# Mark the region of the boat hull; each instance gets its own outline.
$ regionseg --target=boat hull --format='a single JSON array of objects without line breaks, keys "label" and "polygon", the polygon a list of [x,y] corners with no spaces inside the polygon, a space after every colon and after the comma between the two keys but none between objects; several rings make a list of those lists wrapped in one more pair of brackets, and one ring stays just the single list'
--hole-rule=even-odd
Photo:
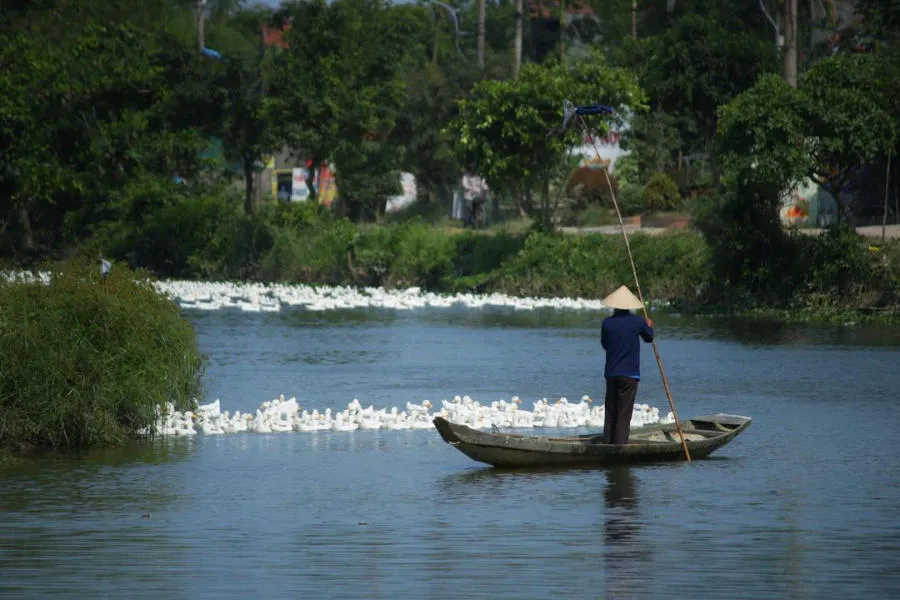
[{"label": "boat hull", "polygon": [[[685,460],[681,439],[674,424],[648,426],[633,430],[627,445],[613,445],[602,443],[601,435],[587,435],[568,437],[556,437],[484,432],[437,417],[433,421],[442,439],[473,460],[497,467],[512,468],[580,466],[596,466],[617,464]],[[749,417],[722,414],[696,417],[681,423],[691,459],[702,459],[728,443],[751,424]]]}]

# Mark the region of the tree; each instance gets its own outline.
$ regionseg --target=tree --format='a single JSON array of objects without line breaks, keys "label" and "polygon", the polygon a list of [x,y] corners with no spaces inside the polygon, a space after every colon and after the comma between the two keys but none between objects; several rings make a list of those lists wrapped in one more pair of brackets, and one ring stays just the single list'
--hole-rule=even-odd
[{"label": "tree", "polygon": [[[525,213],[521,200],[524,189],[537,184],[540,188],[543,223],[549,226],[549,184],[554,171],[564,166],[563,159],[569,150],[583,138],[579,123],[575,120],[566,130],[552,134],[559,129],[563,114],[563,99],[582,105],[602,102],[616,109],[614,120],[621,120],[624,115],[643,106],[644,95],[631,74],[624,70],[610,67],[601,55],[594,55],[591,59],[575,63],[525,64],[517,79],[505,81],[482,81],[475,86],[470,97],[460,103],[460,115],[449,128],[458,137],[460,154],[465,164],[475,164],[479,173],[494,187],[510,187],[519,204],[520,212]],[[595,132],[604,134],[608,124],[596,119],[590,123]]]},{"label": "tree", "polygon": [[884,68],[880,57],[872,54],[838,54],[816,62],[801,78],[800,87],[807,123],[809,174],[822,182],[824,187],[833,195],[842,209],[849,212],[850,207],[844,195],[845,187],[856,172],[867,163],[894,146],[897,134],[897,123],[890,113],[891,98],[887,98],[881,75]]},{"label": "tree", "polygon": [[894,123],[887,109],[888,103],[877,71],[882,66],[877,56],[839,54],[816,63],[800,80],[798,89],[794,89],[780,77],[773,74],[763,76],[757,84],[720,109],[717,151],[725,172],[724,191],[717,205],[700,218],[701,228],[715,251],[716,269],[720,280],[762,294],[783,295],[790,283],[783,274],[790,272],[791,249],[780,223],[778,212],[784,193],[803,178],[812,177],[830,191],[845,209],[847,204],[841,202],[843,189],[855,171],[895,144]]},{"label": "tree", "polygon": [[[337,158],[342,144],[359,145],[366,141],[384,140],[394,125],[403,87],[399,76],[411,27],[409,19],[394,19],[392,9],[384,0],[338,0],[328,3],[323,0],[310,0],[289,5],[278,17],[291,27],[285,38],[289,48],[276,55],[269,97],[265,100],[267,113],[278,131],[280,139],[301,156],[309,158],[314,167],[323,161]],[[341,177],[348,175],[337,161],[336,168],[339,189]],[[307,180],[313,200],[316,194],[310,176]]]},{"label": "tree", "polygon": [[219,114],[218,127],[213,127],[213,133],[222,140],[226,158],[239,164],[244,178],[244,209],[247,214],[253,213],[255,197],[254,179],[264,157],[277,149],[277,136],[271,120],[267,118],[264,107],[268,81],[268,71],[271,61],[266,59],[266,52],[261,40],[261,28],[269,21],[270,13],[265,10],[243,10],[235,13],[224,13],[217,19],[210,21],[209,43],[223,56],[220,60],[203,59],[211,77],[211,94],[220,104],[214,112]]},{"label": "tree", "polygon": [[770,48],[750,33],[730,33],[714,19],[696,14],[689,14],[679,20],[661,36],[647,40],[646,61],[640,70],[640,81],[650,95],[650,106],[673,117],[687,152],[708,152],[716,129],[717,119],[717,108],[752,86],[761,74],[775,70],[775,57]]},{"label": "tree", "polygon": [[770,203],[759,209],[770,218],[776,218],[780,194],[798,177],[807,172],[810,164],[807,145],[808,124],[805,118],[805,108],[801,95],[776,74],[766,74],[756,84],[719,109],[719,126],[716,137],[716,151],[725,173],[723,184],[734,189],[754,189],[763,190]]},{"label": "tree", "polygon": [[[5,92],[0,104],[8,103],[10,110],[0,109],[3,130],[10,149],[0,160],[0,187],[7,190],[18,227],[9,231],[24,250],[37,245],[43,253],[58,250],[61,244],[77,242],[102,223],[116,220],[130,208],[118,205],[120,190],[131,180],[153,177],[170,180],[175,172],[189,174],[199,166],[200,137],[193,131],[172,127],[169,99],[170,93],[163,75],[165,68],[156,33],[117,23],[94,24],[89,9],[82,22],[76,18],[81,13],[51,12],[35,19],[35,26],[56,30],[62,17],[69,19],[60,44],[40,45],[30,40],[43,38],[27,29],[4,40],[1,59],[6,75],[0,83]],[[60,3],[59,12],[73,9],[68,3]]]},{"label": "tree", "polygon": [[35,244],[32,222],[35,212],[52,201],[54,195],[67,187],[63,166],[53,159],[53,122],[45,119],[50,114],[60,92],[57,86],[40,86],[39,81],[52,82],[56,64],[56,59],[42,54],[32,39],[22,35],[13,37],[0,36],[0,137],[0,145],[4,150],[0,155],[0,194],[9,199],[0,226],[0,232],[11,245],[10,252],[32,252]]},{"label": "tree", "polygon": [[773,301],[787,283],[783,266],[790,263],[786,237],[780,222],[779,213],[782,194],[807,171],[809,164],[806,145],[807,126],[801,95],[777,74],[766,74],[753,86],[719,109],[719,125],[716,137],[716,150],[724,171],[722,192],[711,204],[698,207],[697,223],[713,250],[713,266],[717,281],[723,288],[751,292],[754,297],[767,296]]},{"label": "tree", "polygon": [[896,43],[900,36],[900,0],[856,0],[856,12],[864,19],[863,28],[866,33],[882,43]]},{"label": "tree", "polygon": [[459,178],[460,167],[455,151],[453,138],[445,129],[446,125],[459,114],[458,102],[466,95],[476,79],[478,68],[461,61],[447,63],[438,67],[432,64],[410,65],[404,76],[404,99],[389,140],[395,146],[404,148],[403,159],[404,169],[415,174],[419,196],[432,200],[438,197],[449,199],[449,191]]}]

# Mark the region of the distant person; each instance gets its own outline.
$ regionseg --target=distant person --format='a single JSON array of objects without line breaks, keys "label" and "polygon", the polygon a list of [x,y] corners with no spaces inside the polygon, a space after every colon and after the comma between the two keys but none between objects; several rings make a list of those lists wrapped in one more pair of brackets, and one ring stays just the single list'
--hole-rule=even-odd
[{"label": "distant person", "polygon": [[488,187],[484,179],[477,175],[475,169],[475,165],[470,165],[468,169],[464,174],[462,180],[462,185],[464,193],[464,202],[466,209],[466,215],[464,221],[474,227],[477,225],[479,211],[483,210],[483,207],[486,202],[488,191]]},{"label": "distant person", "polygon": [[640,374],[640,338],[649,343],[653,341],[654,334],[652,321],[631,313],[630,310],[643,309],[643,304],[626,286],[622,286],[602,300],[603,304],[614,309],[614,313],[603,321],[601,329],[601,343],[606,352],[605,371],[606,386],[604,432],[606,443],[613,444],[628,444],[631,420]]}]

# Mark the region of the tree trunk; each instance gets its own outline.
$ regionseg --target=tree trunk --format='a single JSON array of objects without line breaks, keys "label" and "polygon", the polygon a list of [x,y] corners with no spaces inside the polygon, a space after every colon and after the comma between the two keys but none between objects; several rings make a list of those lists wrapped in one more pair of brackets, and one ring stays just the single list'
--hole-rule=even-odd
[{"label": "tree trunk", "polygon": [[885,241],[888,210],[889,204],[890,176],[891,168],[892,152],[889,151],[885,173],[885,179],[884,200],[882,222],[882,243],[886,242]]},{"label": "tree trunk", "polygon": [[243,167],[244,175],[244,206],[245,214],[249,215],[253,213],[254,209],[254,175],[253,162],[245,159]]},{"label": "tree trunk", "polygon": [[513,77],[517,77],[519,73],[521,63],[522,47],[523,23],[523,0],[516,0],[515,5],[515,25],[514,48]]},{"label": "tree trunk", "polygon": [[636,30],[637,14],[637,0],[632,0],[631,15],[631,35],[634,40],[638,36],[636,35],[637,29]]},{"label": "tree trunk", "polygon": [[541,199],[542,219],[545,232],[552,232],[554,228],[551,217],[550,204],[550,192],[549,188],[550,184],[550,176],[546,174],[542,179],[541,190]]},{"label": "tree trunk", "polygon": [[30,222],[30,218],[28,210],[24,206],[19,208],[19,220],[22,228],[21,249],[26,252],[31,252],[34,248],[33,231]]},{"label": "tree trunk", "polygon": [[516,183],[511,186],[514,200],[517,209],[518,209],[520,218],[526,218],[528,215],[523,205],[523,197],[521,185],[520,183]]},{"label": "tree trunk", "polygon": [[198,51],[201,55],[205,47],[204,24],[204,10],[205,0],[196,0],[196,25],[197,33]]},{"label": "tree trunk", "polygon": [[439,25],[439,21],[440,16],[432,9],[435,21],[434,24],[434,34],[432,50],[432,63],[436,66],[438,59],[438,52],[439,32],[440,30]]},{"label": "tree trunk", "polygon": [[477,63],[479,68],[483,69],[485,65],[484,59],[485,43],[485,6],[486,0],[478,0],[477,40]]},{"label": "tree trunk", "polygon": [[791,87],[797,88],[797,26],[798,0],[786,0],[785,5],[784,28],[784,40],[783,73],[784,78]]},{"label": "tree trunk", "polygon": [[835,214],[836,220],[835,225],[839,226],[846,216],[848,224],[850,220],[850,208],[848,205],[845,209],[842,199],[842,191],[844,187],[843,181],[835,183],[832,179],[827,185],[823,184],[822,187],[835,198],[836,208]]}]

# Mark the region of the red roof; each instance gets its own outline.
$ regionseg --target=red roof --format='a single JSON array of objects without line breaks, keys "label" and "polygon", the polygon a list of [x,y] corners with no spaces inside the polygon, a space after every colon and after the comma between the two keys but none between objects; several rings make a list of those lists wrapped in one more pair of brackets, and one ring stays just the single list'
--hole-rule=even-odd
[{"label": "red roof", "polygon": [[281,29],[270,28],[265,25],[262,26],[262,31],[264,39],[264,45],[268,47],[277,46],[281,48],[287,48],[288,44],[284,40],[284,34],[291,30],[290,24],[284,24]]}]

